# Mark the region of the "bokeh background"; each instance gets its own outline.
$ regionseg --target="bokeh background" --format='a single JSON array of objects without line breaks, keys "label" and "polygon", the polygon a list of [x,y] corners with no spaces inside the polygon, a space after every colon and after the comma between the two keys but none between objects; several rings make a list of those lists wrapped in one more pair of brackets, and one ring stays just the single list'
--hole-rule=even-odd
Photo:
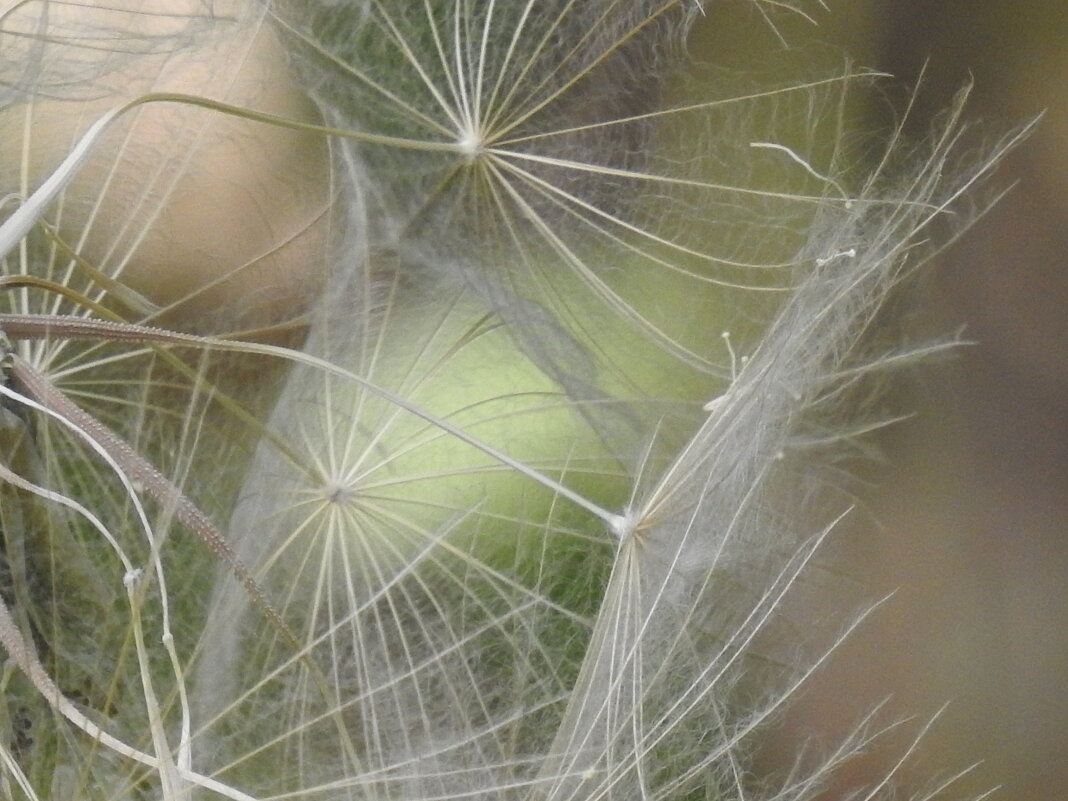
[{"label": "bokeh background", "polygon": [[[838,740],[873,703],[885,700],[885,718],[916,718],[852,762],[826,797],[841,798],[844,788],[884,773],[928,716],[950,703],[924,741],[921,755],[902,769],[902,797],[933,785],[939,774],[982,762],[943,799],[1000,787],[993,798],[1017,801],[1056,801],[1068,795],[1068,404],[1068,5],[1040,0],[831,0],[811,21],[787,14],[773,16],[777,30],[756,23],[760,10],[736,0],[708,4],[707,16],[691,43],[695,56],[738,72],[794,62],[808,71],[819,61],[829,68],[847,52],[858,64],[894,73],[871,119],[872,130],[888,123],[919,83],[918,101],[907,132],[921,138],[962,85],[973,84],[966,117],[972,122],[966,142],[977,150],[1042,113],[1044,117],[1032,135],[1002,165],[990,187],[1012,189],[945,254],[897,321],[919,337],[961,330],[970,346],[897,380],[888,410],[912,416],[879,435],[884,461],[862,468],[864,512],[841,530],[825,556],[826,562],[876,595],[894,590],[896,596],[843,645],[829,667],[816,677],[767,746],[761,762],[767,770],[789,769],[803,744],[814,753]],[[835,600],[815,594],[808,612],[817,620]]]}]

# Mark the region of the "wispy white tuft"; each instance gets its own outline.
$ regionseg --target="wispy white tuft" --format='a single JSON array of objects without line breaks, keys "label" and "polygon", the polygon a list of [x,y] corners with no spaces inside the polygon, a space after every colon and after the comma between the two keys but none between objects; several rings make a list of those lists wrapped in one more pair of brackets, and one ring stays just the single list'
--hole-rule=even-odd
[{"label": "wispy white tuft", "polygon": [[[817,464],[881,422],[853,417],[849,403],[878,375],[925,352],[887,349],[871,331],[886,296],[930,257],[963,198],[1015,140],[970,163],[958,157],[963,96],[928,142],[909,151],[894,131],[880,159],[861,170],[845,148],[847,96],[875,79],[861,71],[733,93],[711,84],[696,101],[676,72],[691,21],[716,10],[690,0],[474,0],[233,2],[212,11],[181,2],[155,19],[141,8],[22,4],[1,13],[0,42],[19,41],[17,64],[4,65],[0,125],[37,120],[35,104],[78,97],[79,64],[94,88],[172,55],[220,55],[266,33],[287,59],[295,92],[318,113],[297,118],[194,93],[113,94],[40,181],[30,180],[44,147],[22,137],[19,171],[0,170],[6,219],[0,224],[5,367],[31,363],[53,393],[64,392],[103,422],[76,426],[5,385],[3,490],[0,640],[29,683],[14,677],[0,716],[0,787],[24,797],[307,799],[733,799],[797,801],[817,797],[836,767],[865,742],[875,717],[858,721],[858,735],[812,768],[757,782],[747,762],[765,728],[879,599],[856,611],[829,640],[788,629],[790,599],[848,506],[822,488]],[[226,119],[256,146],[252,130],[286,131],[312,138],[291,172],[323,170],[328,206],[305,230],[324,230],[313,249],[289,251],[291,306],[275,321],[300,350],[131,325],[180,307],[204,286],[161,306],[125,280],[186,184],[162,170],[134,195],[152,203],[122,233],[138,243],[113,264],[95,239],[109,186],[129,181],[136,138],[123,119],[160,105],[195,126]],[[116,452],[168,490],[148,493],[115,465]],[[258,197],[254,185],[239,193],[267,218],[285,197]],[[107,31],[129,38],[121,53],[91,58]],[[178,176],[197,173],[196,149],[179,138]],[[227,533],[205,550],[182,527]],[[893,777],[857,797],[893,797]],[[97,632],[69,621],[90,604]],[[757,10],[805,12],[802,4],[767,3]],[[244,268],[228,264],[213,290]],[[69,599],[38,590],[66,583]]]}]

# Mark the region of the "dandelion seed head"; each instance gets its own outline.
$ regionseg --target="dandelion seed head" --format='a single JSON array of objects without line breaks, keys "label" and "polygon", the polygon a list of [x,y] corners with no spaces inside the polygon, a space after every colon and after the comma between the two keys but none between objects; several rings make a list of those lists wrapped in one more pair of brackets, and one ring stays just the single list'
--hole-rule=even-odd
[{"label": "dandelion seed head", "polygon": [[624,543],[633,535],[636,530],[641,517],[635,510],[631,509],[620,515],[616,515],[609,523],[609,530],[612,535],[620,544]]},{"label": "dandelion seed head", "polygon": [[330,482],[323,487],[323,496],[328,503],[334,505],[345,505],[351,503],[354,499],[357,493],[355,488],[346,484]]},{"label": "dandelion seed head", "polygon": [[474,161],[480,157],[485,151],[485,140],[481,132],[472,126],[462,131],[457,143],[460,153],[464,156],[467,161]]}]

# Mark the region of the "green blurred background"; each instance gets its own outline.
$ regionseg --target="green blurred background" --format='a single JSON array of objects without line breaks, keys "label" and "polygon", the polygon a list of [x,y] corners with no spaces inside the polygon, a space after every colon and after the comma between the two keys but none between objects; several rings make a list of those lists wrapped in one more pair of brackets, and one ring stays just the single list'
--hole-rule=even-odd
[{"label": "green blurred background", "polygon": [[[762,762],[767,770],[791,768],[801,743],[828,748],[874,703],[887,698],[886,718],[917,715],[917,722],[852,762],[826,798],[841,798],[845,788],[885,772],[923,719],[950,702],[916,759],[901,774],[910,793],[931,785],[937,772],[981,763],[946,799],[1003,785],[993,798],[1046,801],[1068,797],[1068,405],[1068,3],[1036,0],[832,0],[810,22],[790,13],[772,16],[780,34],[760,22],[759,7],[737,0],[707,3],[707,15],[691,43],[694,55],[740,73],[749,70],[830,68],[847,53],[859,64],[894,73],[884,95],[899,111],[923,71],[922,89],[908,132],[920,137],[964,83],[975,83],[966,117],[974,122],[966,141],[977,149],[1044,112],[1038,130],[998,169],[993,188],[1014,188],[943,257],[906,309],[904,323],[916,337],[955,331],[974,344],[897,382],[889,411],[915,415],[879,436],[886,462],[862,470],[870,484],[861,500],[865,510],[840,532],[825,557],[830,566],[860,582],[872,596],[896,589],[896,597],[845,643],[828,669],[819,674],[767,746]],[[805,603],[813,622],[835,604],[833,593],[814,592]],[[890,117],[871,118],[873,130]]]}]

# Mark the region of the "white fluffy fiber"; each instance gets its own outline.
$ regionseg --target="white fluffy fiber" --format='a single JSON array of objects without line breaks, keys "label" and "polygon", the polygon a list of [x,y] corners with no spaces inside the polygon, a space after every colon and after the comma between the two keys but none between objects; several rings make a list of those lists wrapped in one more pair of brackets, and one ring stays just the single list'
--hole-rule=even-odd
[{"label": "white fluffy fiber", "polygon": [[[904,359],[871,337],[872,322],[889,292],[933,253],[934,224],[998,159],[958,165],[959,106],[927,144],[904,157],[897,132],[863,179],[838,143],[837,101],[844,87],[872,80],[859,73],[671,107],[662,98],[699,7],[688,0],[333,2],[293,1],[215,9],[175,7],[174,19],[196,20],[153,38],[131,24],[141,7],[99,17],[128,38],[122,66],[216,36],[240,38],[270,25],[330,133],[331,234],[322,250],[328,288],[313,306],[309,332],[234,495],[217,520],[285,623],[284,631],[257,613],[226,568],[187,581],[178,560],[161,562],[168,586],[198,586],[204,604],[184,621],[178,659],[124,680],[111,704],[147,714],[153,736],[125,752],[94,757],[87,733],[72,731],[88,798],[187,797],[281,798],[812,799],[851,743],[813,772],[772,783],[751,780],[744,762],[762,730],[837,642],[776,642],[793,660],[776,666],[760,655],[823,539],[846,506],[823,492],[816,467],[851,429],[857,387]],[[50,29],[44,2],[4,12],[22,43],[5,71],[7,114],[33,96],[77,95],[77,59],[43,70],[40,57],[79,53],[87,33]],[[41,186],[6,216],[0,234],[7,274],[26,269],[17,254],[55,207],[122,105],[100,117]],[[26,798],[47,796],[39,780],[49,760],[42,735],[21,763],[10,741],[0,751],[0,776]],[[193,454],[180,483],[193,498],[214,496],[212,468]],[[149,593],[127,610],[137,620],[156,616],[162,596]],[[144,759],[147,775],[121,764],[136,749],[166,751]],[[241,116],[241,110],[214,105],[210,113]],[[176,101],[134,97],[133,105]]]}]

